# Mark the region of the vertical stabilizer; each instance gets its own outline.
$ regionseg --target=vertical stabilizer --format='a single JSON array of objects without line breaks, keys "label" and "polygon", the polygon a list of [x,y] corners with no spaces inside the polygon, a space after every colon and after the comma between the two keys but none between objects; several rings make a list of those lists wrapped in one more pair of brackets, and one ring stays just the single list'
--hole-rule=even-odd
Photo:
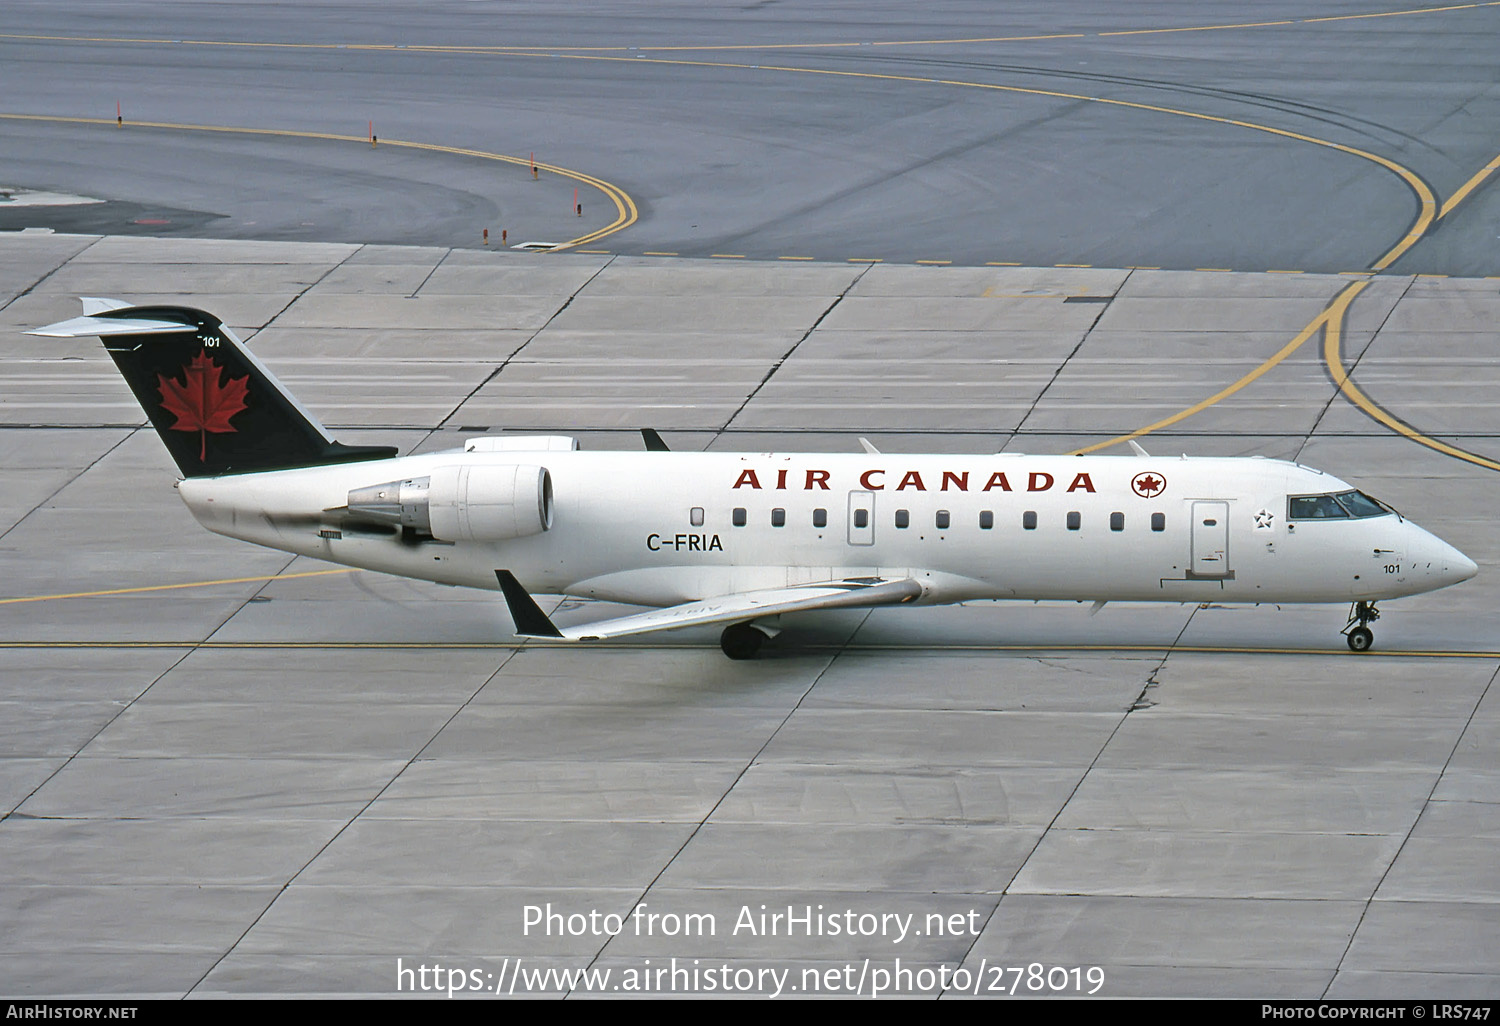
[{"label": "vertical stabilizer", "polygon": [[173,306],[125,307],[109,300],[85,299],[86,315],[30,332],[35,335],[59,337],[99,336],[185,478],[387,458],[397,455],[393,446],[347,446],[331,439],[316,419],[297,402],[217,317],[199,310]]}]

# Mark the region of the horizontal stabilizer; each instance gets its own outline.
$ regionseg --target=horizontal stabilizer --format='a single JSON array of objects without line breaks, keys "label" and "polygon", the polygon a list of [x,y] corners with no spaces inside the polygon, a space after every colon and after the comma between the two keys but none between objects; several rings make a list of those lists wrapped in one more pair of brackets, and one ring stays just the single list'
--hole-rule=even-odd
[{"label": "horizontal stabilizer", "polygon": [[85,315],[26,332],[34,336],[71,338],[101,336],[134,335],[148,335],[168,333],[197,332],[198,325],[177,320],[133,318],[129,319],[115,318],[99,315]]},{"label": "horizontal stabilizer", "polygon": [[922,595],[921,585],[912,579],[859,578],[732,594],[603,621],[557,628],[508,570],[495,571],[520,636],[570,641],[599,640],[689,627],[741,622],[788,613],[841,608],[861,608],[910,602]]}]

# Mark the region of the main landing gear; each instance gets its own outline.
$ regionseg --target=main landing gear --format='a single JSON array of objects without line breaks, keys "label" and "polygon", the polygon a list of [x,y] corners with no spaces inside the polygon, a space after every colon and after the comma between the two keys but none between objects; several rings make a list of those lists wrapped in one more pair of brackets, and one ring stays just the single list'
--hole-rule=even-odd
[{"label": "main landing gear", "polygon": [[752,623],[744,622],[730,625],[721,634],[721,648],[725,655],[734,660],[746,660],[753,659],[770,635]]},{"label": "main landing gear", "polygon": [[1348,625],[1343,629],[1349,647],[1352,651],[1359,652],[1368,650],[1373,645],[1373,632],[1365,625],[1379,619],[1379,613],[1373,602],[1357,601],[1352,604]]}]

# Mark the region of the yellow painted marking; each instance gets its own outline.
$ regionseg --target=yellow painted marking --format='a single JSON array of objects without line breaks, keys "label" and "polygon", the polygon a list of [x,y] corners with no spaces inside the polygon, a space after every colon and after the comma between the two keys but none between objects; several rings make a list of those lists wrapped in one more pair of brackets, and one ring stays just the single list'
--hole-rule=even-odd
[{"label": "yellow painted marking", "polygon": [[[938,643],[855,643],[840,645],[811,643],[795,646],[802,651],[941,652],[1079,653],[1120,654],[1194,654],[1289,656],[1323,656],[1345,660],[1380,658],[1460,659],[1500,660],[1500,650],[1472,650],[1374,649],[1355,655],[1344,648],[1303,648],[1158,644],[1085,644],[1063,645],[1009,644],[956,644]],[[468,642],[348,642],[326,641],[0,641],[0,650],[134,650],[185,649],[220,650],[437,651],[514,650],[520,648],[566,649],[575,645],[531,639],[524,641]],[[595,651],[690,650],[714,651],[718,644],[656,642],[650,645],[597,642],[577,643],[577,647]]]},{"label": "yellow painted marking", "polygon": [[1093,266],[1089,264],[1065,263],[1061,263],[1053,265],[1058,268],[1090,268]]},{"label": "yellow painted marking", "polygon": [[1192,32],[1221,31],[1317,24],[1363,19],[1414,16],[1500,6],[1500,0],[1372,13],[1276,21],[1169,27],[1089,33],[1083,32],[879,41],[843,41],[736,44],[658,45],[631,46],[622,44],[588,47],[551,44],[484,46],[437,44],[411,44],[305,43],[129,37],[86,37],[36,34],[0,34],[0,39],[53,42],[134,44],[427,53],[470,53],[501,56],[513,55],[558,57],[579,54],[717,51],[844,49],[863,47],[900,47],[1042,41]]},{"label": "yellow painted marking", "polygon": [[1012,267],[1018,267],[1023,265],[1019,262],[1004,262],[992,261],[990,262],[986,262],[985,266]]},{"label": "yellow painted marking", "polygon": [[582,249],[575,251],[581,254],[596,255],[610,255],[613,251],[604,250]]},{"label": "yellow painted marking", "polygon": [[1439,219],[1444,217],[1462,202],[1492,174],[1500,167],[1500,155],[1497,156],[1459,188],[1443,205],[1438,215]]},{"label": "yellow painted marking", "polygon": [[1292,25],[1299,23],[1295,21],[1271,21],[1273,22],[1229,24],[1175,28],[1114,31],[1097,33],[1101,37],[1123,36],[1208,31]]},{"label": "yellow painted marking", "polygon": [[816,258],[809,256],[778,256],[778,260],[795,261],[811,261]]},{"label": "yellow painted marking", "polygon": [[[638,211],[632,198],[616,186],[594,176],[553,165],[536,162],[534,167],[592,186],[602,192],[616,206],[617,218],[605,227],[553,247],[554,252],[597,240],[628,227],[638,219]],[[228,126],[136,121],[129,121],[128,127],[182,131],[257,135],[359,143],[368,146],[369,137],[305,131]],[[513,157],[486,151],[382,138],[381,145],[459,155],[529,167],[534,165],[529,158]],[[26,121],[116,126],[114,119],[0,113],[0,119]]]},{"label": "yellow painted marking", "polygon": [[1160,266],[1131,265],[1127,265],[1127,269],[1136,270],[1161,270]]},{"label": "yellow painted marking", "polygon": [[1366,281],[1348,283],[1330,305],[1302,330],[1296,337],[1270,358],[1226,388],[1184,410],[1132,432],[1072,452],[1071,455],[1083,455],[1134,439],[1182,421],[1236,393],[1257,380],[1290,356],[1303,345],[1321,328],[1328,327],[1328,333],[1336,335],[1349,305],[1357,295],[1370,284]]},{"label": "yellow painted marking", "polygon": [[916,260],[915,263],[921,265],[945,266],[953,264],[951,260]]},{"label": "yellow painted marking", "polygon": [[1455,5],[1353,15],[1333,16],[1317,18],[1303,19],[1302,23],[1306,24],[1365,19],[1448,12],[1460,10],[1497,6],[1497,2],[1484,2]]},{"label": "yellow painted marking", "polygon": [[873,263],[883,263],[883,258],[848,258],[848,262]]},{"label": "yellow painted marking", "polygon": [[746,255],[742,254],[715,253],[710,255],[712,258],[735,259],[744,259]]},{"label": "yellow painted marking", "polygon": [[1341,332],[1332,325],[1325,335],[1323,353],[1324,363],[1337,388],[1347,399],[1373,419],[1400,435],[1433,450],[1469,463],[1500,472],[1500,462],[1467,451],[1423,434],[1405,423],[1368,398],[1349,376],[1343,362],[1341,350]]},{"label": "yellow painted marking", "polygon": [[1232,273],[1232,268],[1218,268],[1200,267],[1195,269],[1197,271],[1204,272],[1227,273]]},{"label": "yellow painted marking", "polygon": [[644,251],[643,255],[652,256],[677,256],[679,253],[672,251]]},{"label": "yellow painted marking", "polygon": [[1266,272],[1272,274],[1296,275],[1300,275],[1307,272],[1300,270],[1283,270],[1271,269]]},{"label": "yellow painted marking", "polygon": [[0,604],[13,604],[84,598],[112,596],[257,582],[265,582],[359,572],[360,567],[335,569],[266,576],[259,576],[201,581],[167,585],[149,586],[84,592],[8,598],[0,599]]},{"label": "yellow painted marking", "polygon": [[1445,279],[1450,276],[1446,274],[1441,274],[1423,273],[1415,275],[1416,278],[1421,279]]}]

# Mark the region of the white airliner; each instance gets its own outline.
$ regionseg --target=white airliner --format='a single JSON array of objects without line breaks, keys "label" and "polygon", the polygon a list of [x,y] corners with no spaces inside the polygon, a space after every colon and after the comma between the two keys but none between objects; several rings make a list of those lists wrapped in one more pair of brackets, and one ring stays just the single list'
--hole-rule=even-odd
[{"label": "white airliner", "polygon": [[[732,658],[750,658],[778,629],[779,615],[812,610],[1003,599],[1260,603],[1352,603],[1345,634],[1351,650],[1368,649],[1377,601],[1435,590],[1473,577],[1476,563],[1379,501],[1316,469],[1265,458],[1152,458],[1138,447],[1131,457],[882,454],[867,444],[860,454],[668,452],[651,430],[643,452],[584,452],[564,436],[483,436],[457,450],[398,457],[393,447],[345,446],[333,440],[216,317],[194,309],[85,299],[85,315],[32,332],[41,336],[100,336],[184,475],[177,489],[197,520],[211,531],[289,552],[423,580],[502,591],[520,636],[570,641],[604,639],[698,625],[723,625],[721,648]],[[650,612],[559,628],[533,601],[534,592],[658,607]]]}]

